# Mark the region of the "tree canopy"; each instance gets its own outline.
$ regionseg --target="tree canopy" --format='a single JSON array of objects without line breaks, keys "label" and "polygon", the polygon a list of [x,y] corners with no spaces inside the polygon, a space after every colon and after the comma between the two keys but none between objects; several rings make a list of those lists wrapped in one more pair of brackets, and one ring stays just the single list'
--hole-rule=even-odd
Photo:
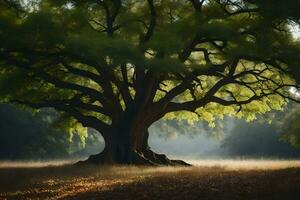
[{"label": "tree canopy", "polygon": [[300,51],[299,41],[294,38],[290,29],[290,25],[299,25],[299,12],[300,4],[298,0],[279,1],[275,0],[258,1],[254,0],[149,0],[142,1],[132,0],[52,0],[26,1],[0,0],[0,88],[2,101],[23,104],[35,108],[52,107],[67,114],[86,127],[93,127],[101,133],[107,143],[113,132],[127,132],[131,149],[144,155],[138,137],[144,134],[152,123],[164,117],[168,119],[206,120],[213,123],[215,117],[222,117],[227,114],[252,120],[258,115],[274,109],[281,109],[289,99],[298,100],[291,92],[291,88],[298,89],[297,82],[300,70],[298,66]]}]

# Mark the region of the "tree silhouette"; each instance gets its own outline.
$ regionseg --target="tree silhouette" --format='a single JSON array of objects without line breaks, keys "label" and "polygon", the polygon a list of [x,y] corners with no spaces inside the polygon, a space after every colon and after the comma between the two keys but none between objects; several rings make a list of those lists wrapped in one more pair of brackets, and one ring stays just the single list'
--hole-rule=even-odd
[{"label": "tree silhouette", "polygon": [[92,127],[102,134],[106,145],[103,153],[89,157],[88,162],[98,163],[153,164],[187,164],[182,161],[171,161],[164,155],[152,152],[148,145],[148,127],[160,118],[171,119],[206,120],[212,122],[216,116],[233,115],[251,120],[257,115],[275,109],[281,109],[288,99],[292,99],[290,88],[299,88],[296,84],[299,56],[299,42],[294,39],[289,27],[293,24],[299,23],[299,12],[300,4],[298,0],[279,1],[237,0],[166,0],[162,1],[150,0],[141,1],[129,0],[79,0],[27,1],[23,4],[18,1],[2,0],[0,4],[0,63],[1,97],[4,102],[12,102],[36,108],[52,107],[59,111],[66,113],[85,127]]}]

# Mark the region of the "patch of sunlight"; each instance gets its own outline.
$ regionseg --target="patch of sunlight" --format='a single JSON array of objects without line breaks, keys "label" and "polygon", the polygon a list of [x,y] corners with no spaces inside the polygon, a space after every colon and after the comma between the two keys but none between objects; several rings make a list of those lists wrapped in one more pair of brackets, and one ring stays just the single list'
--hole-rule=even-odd
[{"label": "patch of sunlight", "polygon": [[57,166],[68,165],[76,162],[73,160],[56,160],[46,161],[40,160],[42,161],[0,161],[0,168],[36,168],[52,166]]},{"label": "patch of sunlight", "polygon": [[230,170],[272,170],[288,168],[293,168],[300,167],[300,160],[278,160],[258,159],[244,159],[246,160],[240,159],[233,160],[231,159],[226,159],[224,160],[188,160],[188,162],[196,166],[203,167],[219,167]]},{"label": "patch of sunlight", "polygon": [[290,29],[293,35],[293,36],[295,39],[299,39],[300,37],[300,25],[296,23],[293,23],[290,25]]}]

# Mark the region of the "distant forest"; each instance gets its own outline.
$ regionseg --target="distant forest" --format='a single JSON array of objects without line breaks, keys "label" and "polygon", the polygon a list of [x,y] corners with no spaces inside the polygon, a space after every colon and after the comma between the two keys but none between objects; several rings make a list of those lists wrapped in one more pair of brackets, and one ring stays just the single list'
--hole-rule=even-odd
[{"label": "distant forest", "polygon": [[0,107],[0,159],[6,159],[10,160],[21,159],[55,159],[88,156],[91,152],[100,151],[98,144],[102,142],[101,136],[93,130],[88,130],[87,136],[83,137],[77,132],[75,131],[71,133],[65,130],[53,126],[52,122],[56,113],[52,110],[46,110],[36,113],[32,113],[32,111],[21,109],[15,106],[6,104],[2,104]]}]

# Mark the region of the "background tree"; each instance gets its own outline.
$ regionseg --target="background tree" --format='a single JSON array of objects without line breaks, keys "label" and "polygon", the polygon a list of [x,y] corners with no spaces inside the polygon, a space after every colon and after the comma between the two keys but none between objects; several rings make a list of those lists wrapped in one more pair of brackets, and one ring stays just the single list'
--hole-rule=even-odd
[{"label": "background tree", "polygon": [[282,140],[284,133],[278,128],[278,124],[275,122],[271,124],[268,124],[258,121],[254,123],[247,123],[244,121],[240,120],[235,122],[234,127],[231,131],[225,138],[222,142],[222,148],[224,149],[225,155],[227,154],[228,156],[233,157],[263,158],[299,158],[300,154],[300,151],[294,148],[288,143]]},{"label": "background tree", "polygon": [[[0,135],[1,139],[0,144],[0,159],[5,160],[17,160],[66,159],[82,158],[88,155],[91,155],[91,152],[99,152],[99,147],[104,146],[103,143],[102,137],[91,128],[86,131],[70,129],[65,126],[68,123],[64,122],[63,124],[55,123],[57,119],[61,119],[53,109],[44,109],[38,112],[32,113],[32,109],[23,109],[14,105],[4,104],[0,104]],[[64,125],[63,127],[58,125]]]},{"label": "background tree", "polygon": [[300,147],[300,127],[299,123],[300,117],[300,113],[299,115],[300,108],[299,104],[295,104],[297,105],[291,105],[290,107],[292,108],[279,122],[280,127],[283,133],[284,133],[283,138],[286,142],[288,142],[294,147],[299,149]]},{"label": "background tree", "polygon": [[261,114],[274,109],[281,109],[285,104],[287,99],[292,99],[290,87],[297,88],[295,80],[299,71],[299,42],[294,39],[288,27],[293,23],[299,23],[299,12],[300,4],[298,0],[281,1],[271,0],[266,1],[246,0],[242,1],[220,0],[167,0],[163,1],[149,0],[142,1],[128,0],[87,0],[27,1],[23,4],[18,1],[1,0],[0,7],[0,64],[1,96],[3,101],[23,104],[35,108],[52,107],[67,114],[85,127],[91,127],[102,133],[106,146],[101,154],[90,157],[86,162],[103,163],[169,164],[187,164],[181,161],[171,161],[166,156],[153,153],[148,145],[148,126],[162,118],[169,119],[207,120],[212,123],[215,117],[233,115],[251,120],[255,119],[256,114]]},{"label": "background tree", "polygon": [[18,160],[33,159],[43,159],[64,158],[68,156],[68,152],[70,141],[70,134],[62,130],[58,130],[50,129],[50,124],[42,119],[47,115],[44,113],[40,113],[36,116],[32,115],[32,113],[28,111],[22,111],[11,105],[0,105],[0,135],[1,139],[0,144],[0,159],[11,160],[20,159]]}]

